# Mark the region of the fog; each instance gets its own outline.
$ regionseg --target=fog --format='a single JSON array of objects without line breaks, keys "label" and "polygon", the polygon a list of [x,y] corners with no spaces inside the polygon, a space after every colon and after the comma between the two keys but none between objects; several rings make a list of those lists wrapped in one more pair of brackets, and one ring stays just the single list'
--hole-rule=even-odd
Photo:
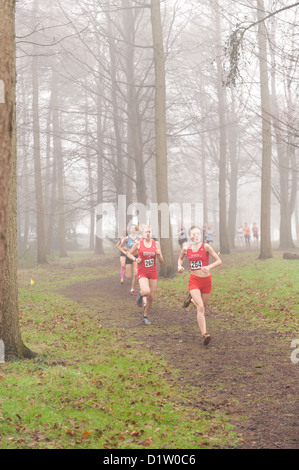
[{"label": "fog", "polygon": [[[126,196],[123,223],[142,222],[140,213],[132,213],[135,204],[142,204],[148,212],[153,203],[180,207],[181,211],[171,214],[173,243],[176,224],[182,219],[187,228],[194,224],[212,224],[217,243],[224,253],[237,248],[236,229],[245,223],[258,225],[261,238],[269,231],[273,248],[294,249],[299,235],[297,191],[298,159],[298,107],[298,3],[282,1],[227,1],[170,0],[158,2],[126,0],[106,1],[89,0],[69,1],[25,0],[16,4],[17,127],[18,185],[18,244],[20,256],[39,245],[39,261],[43,261],[52,251],[66,257],[67,251],[82,247],[102,253],[108,242],[96,235],[99,225],[109,232],[108,238],[118,238],[120,227],[111,211],[117,213],[119,196]],[[158,69],[153,41],[153,3],[160,4],[165,70]],[[158,75],[165,82],[166,150],[164,163],[157,131],[157,120],[164,121],[158,111]],[[269,198],[262,184],[266,180],[270,185]],[[111,204],[105,214],[98,209],[104,204]],[[272,172],[265,165],[268,150]],[[192,207],[191,216],[183,212],[183,207]],[[262,105],[268,90],[268,106]],[[265,219],[266,213],[270,212],[270,224]]]}]

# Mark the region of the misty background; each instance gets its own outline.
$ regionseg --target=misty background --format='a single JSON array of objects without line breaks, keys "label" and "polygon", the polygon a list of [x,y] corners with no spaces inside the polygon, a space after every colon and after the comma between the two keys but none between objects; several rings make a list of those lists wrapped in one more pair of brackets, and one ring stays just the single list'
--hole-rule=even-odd
[{"label": "misty background", "polygon": [[[20,255],[36,249],[38,240],[46,255],[58,249],[61,256],[66,256],[68,250],[82,247],[102,253],[106,245],[95,236],[99,216],[95,212],[99,204],[111,203],[117,206],[118,195],[126,195],[127,206],[135,202],[148,205],[157,201],[157,185],[155,151],[155,77],[150,2],[129,0],[107,1],[88,0],[68,1],[25,0],[16,4],[18,202],[18,247]],[[169,203],[191,203],[200,206],[202,224],[210,223],[219,242],[219,192],[220,158],[225,153],[226,218],[230,249],[237,246],[236,232],[244,223],[261,225],[262,134],[260,60],[258,42],[257,5],[251,1],[231,1],[161,0],[161,10],[165,64],[168,191]],[[298,117],[298,2],[264,0],[267,47],[266,51],[271,108],[271,240],[282,249],[293,248],[299,237],[298,203],[297,199]]]}]

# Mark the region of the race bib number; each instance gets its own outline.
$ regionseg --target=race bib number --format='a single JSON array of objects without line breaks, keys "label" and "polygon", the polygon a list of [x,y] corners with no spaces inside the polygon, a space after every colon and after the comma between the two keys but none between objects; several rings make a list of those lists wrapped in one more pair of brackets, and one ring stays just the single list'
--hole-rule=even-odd
[{"label": "race bib number", "polygon": [[145,260],[145,267],[148,268],[153,266],[154,264],[154,259],[148,259],[150,260]]},{"label": "race bib number", "polygon": [[194,270],[201,269],[202,265],[202,260],[198,260],[194,261],[191,261],[190,264],[191,270]]}]

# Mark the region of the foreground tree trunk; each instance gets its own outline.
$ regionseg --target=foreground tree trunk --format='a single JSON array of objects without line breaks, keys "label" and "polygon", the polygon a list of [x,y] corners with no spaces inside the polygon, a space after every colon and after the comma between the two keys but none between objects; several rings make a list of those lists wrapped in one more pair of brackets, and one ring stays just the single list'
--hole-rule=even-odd
[{"label": "foreground tree trunk", "polygon": [[[163,203],[169,207],[168,194],[167,159],[166,124],[166,99],[165,70],[163,44],[163,40],[161,23],[160,4],[160,0],[151,0],[151,19],[153,39],[154,49],[155,77],[155,125],[156,147],[156,181],[157,201],[159,205]],[[162,253],[164,258],[164,262],[161,266],[160,275],[164,277],[169,277],[174,276],[172,233],[169,216],[168,224],[169,228],[169,238],[161,237],[160,241]],[[161,220],[159,224],[161,232]]]},{"label": "foreground tree trunk", "polygon": [[12,57],[14,52],[13,35],[14,7],[14,1],[10,1],[6,0],[2,6],[0,20],[0,35],[1,39],[0,58],[0,333],[1,331],[1,311],[2,295],[4,272],[4,264],[6,252],[7,224],[7,213],[8,183],[9,164],[11,153],[12,127],[14,100],[14,85],[15,81]]},{"label": "foreground tree trunk", "polygon": [[[9,105],[9,138],[5,139],[9,149],[10,157],[10,162],[8,182],[9,192],[8,191],[7,242],[7,249],[5,261],[5,272],[1,310],[0,337],[4,341],[6,359],[32,357],[35,355],[24,344],[21,337],[19,326],[18,295],[17,274],[17,182],[16,159],[16,134],[15,111],[15,57],[14,34],[14,1],[4,1],[4,15],[1,19],[5,22],[6,53],[7,61],[6,65],[7,69],[6,73],[10,73],[7,83],[7,108]],[[0,32],[2,34],[2,22]]]}]

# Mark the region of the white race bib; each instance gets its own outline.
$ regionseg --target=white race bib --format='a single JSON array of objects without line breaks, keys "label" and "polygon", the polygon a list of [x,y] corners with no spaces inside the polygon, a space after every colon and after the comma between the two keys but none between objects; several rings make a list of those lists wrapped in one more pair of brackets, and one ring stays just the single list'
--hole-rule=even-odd
[{"label": "white race bib", "polygon": [[145,267],[148,268],[153,266],[154,264],[154,259],[148,259],[150,260],[145,260]]},{"label": "white race bib", "polygon": [[190,262],[190,266],[191,270],[194,270],[201,269],[202,265],[202,260],[195,260],[197,261],[192,261]]}]

